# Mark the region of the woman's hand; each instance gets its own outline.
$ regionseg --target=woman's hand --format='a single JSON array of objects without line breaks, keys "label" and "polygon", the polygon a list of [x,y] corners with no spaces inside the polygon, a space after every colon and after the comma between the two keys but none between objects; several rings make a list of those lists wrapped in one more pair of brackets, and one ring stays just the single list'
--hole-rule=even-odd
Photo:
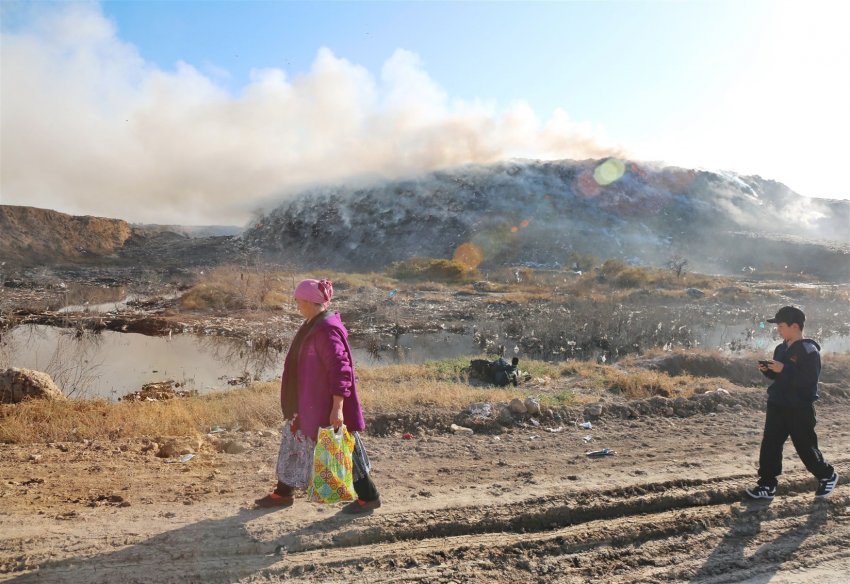
[{"label": "woman's hand", "polygon": [[329,417],[329,425],[338,428],[344,424],[343,411],[343,404],[344,398],[341,396],[333,396],[333,403]]}]

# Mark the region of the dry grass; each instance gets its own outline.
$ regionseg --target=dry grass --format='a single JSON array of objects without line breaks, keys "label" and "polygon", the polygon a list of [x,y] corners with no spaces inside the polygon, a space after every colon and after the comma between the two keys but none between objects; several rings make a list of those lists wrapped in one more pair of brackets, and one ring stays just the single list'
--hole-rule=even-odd
[{"label": "dry grass", "polygon": [[439,258],[413,257],[402,261],[395,262],[388,267],[387,273],[398,280],[427,281],[433,281],[449,283],[463,283],[477,276],[476,271],[460,261]]},{"label": "dry grass", "polygon": [[584,298],[596,302],[607,301],[620,302],[635,294],[646,293],[667,297],[685,296],[687,288],[699,288],[706,291],[714,291],[730,286],[731,280],[724,278],[687,273],[678,278],[667,269],[629,266],[617,260],[608,260],[598,269],[578,275],[568,270],[536,270],[529,268],[504,268],[487,273],[489,280],[471,285],[470,280],[477,277],[476,273],[455,261],[430,258],[412,258],[394,265],[385,273],[345,273],[329,271],[305,273],[281,270],[273,266],[250,267],[235,265],[222,266],[206,271],[180,301],[181,308],[198,311],[276,310],[288,304],[294,285],[303,278],[327,278],[334,281],[340,297],[366,289],[388,291],[396,288],[450,295],[459,292],[497,292],[503,296],[487,300],[491,303],[517,303],[555,301],[567,298]]},{"label": "dry grass", "polygon": [[579,361],[571,363],[562,369],[561,375],[578,377],[581,384],[603,392],[611,392],[623,395],[629,399],[641,399],[654,396],[675,397],[686,397],[720,387],[729,385],[729,381],[721,378],[697,377],[688,375],[672,376],[665,373],[641,368],[630,369]]},{"label": "dry grass", "polygon": [[525,304],[533,302],[548,302],[552,301],[552,293],[539,290],[523,291],[508,292],[498,297],[487,298],[486,302],[493,305],[502,304]]},{"label": "dry grass", "polygon": [[350,288],[374,287],[383,290],[390,290],[398,287],[398,282],[394,279],[380,273],[346,273],[330,271],[322,271],[321,273],[311,274],[298,274],[297,279],[293,280],[292,284],[288,290],[292,290],[297,282],[305,278],[313,278],[317,279],[324,278],[328,279],[334,282],[335,287],[341,290],[343,287]]},{"label": "dry grass", "polygon": [[20,404],[0,406],[0,443],[27,443],[43,441],[76,441],[86,439],[115,439],[121,437],[136,437],[170,435],[190,435],[207,432],[213,426],[232,427],[238,425],[245,429],[273,426],[279,418],[279,401],[276,384],[269,383],[248,389],[223,392],[200,397],[153,402],[111,402],[104,400],[70,400],[56,401],[32,400]]},{"label": "dry grass", "polygon": [[[229,390],[208,395],[155,402],[111,402],[104,400],[68,400],[56,401],[32,400],[20,404],[0,406],[0,443],[20,443],[170,436],[188,436],[206,433],[215,426],[255,429],[274,427],[281,422],[278,383],[260,383],[250,388]],[[370,414],[402,411],[413,408],[430,407],[438,409],[458,410],[476,401],[507,401],[523,393],[523,388],[509,388],[475,387],[467,383],[463,368],[469,360],[460,358],[415,365],[398,365],[358,369],[358,377],[362,403]],[[534,375],[557,374],[556,366],[540,362],[525,363]]]},{"label": "dry grass", "polygon": [[224,265],[205,271],[200,279],[180,300],[181,307],[188,310],[211,311],[224,311],[244,309],[271,309],[280,308],[289,298],[294,276],[291,272],[277,271],[261,267],[249,267],[234,265]]},{"label": "dry grass", "polygon": [[[260,383],[250,388],[230,390],[209,395],[156,402],[110,402],[105,400],[29,401],[20,404],[0,406],[0,443],[58,442],[82,440],[200,435],[216,426],[255,429],[274,427],[280,423],[278,383]],[[469,359],[458,358],[431,362],[420,365],[394,365],[360,369],[358,373],[361,398],[365,409],[371,414],[390,413],[425,407],[457,411],[475,402],[508,402],[515,397],[523,397],[529,393],[523,386],[499,388],[470,386],[464,371]],[[523,361],[520,366],[534,377],[572,376],[574,384],[604,392],[613,392],[635,399],[658,395],[674,397],[691,395],[728,384],[727,380],[686,376],[671,377],[663,373],[638,368],[629,370],[585,362],[572,362],[565,367],[540,361]],[[576,398],[569,390],[555,396],[545,396],[544,403],[573,404]]]}]

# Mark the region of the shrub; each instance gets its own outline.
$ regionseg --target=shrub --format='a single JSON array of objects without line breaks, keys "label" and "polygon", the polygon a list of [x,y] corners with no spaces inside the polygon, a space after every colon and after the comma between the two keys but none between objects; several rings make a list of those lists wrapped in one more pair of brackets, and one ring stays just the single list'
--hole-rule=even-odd
[{"label": "shrub", "polygon": [[390,265],[388,272],[389,276],[402,280],[427,280],[447,282],[459,282],[467,280],[474,275],[474,271],[459,261],[439,258],[415,257],[396,262]]},{"label": "shrub", "polygon": [[614,259],[607,259],[599,269],[599,275],[601,280],[607,280],[615,278],[620,273],[628,267],[623,261]]},{"label": "shrub", "polygon": [[279,308],[289,298],[295,277],[293,273],[277,271],[271,266],[248,266],[226,265],[214,268],[203,274],[201,280],[180,299],[181,307],[191,310],[209,310],[218,311],[248,309],[270,309]]},{"label": "shrub", "polygon": [[648,285],[653,281],[648,270],[634,267],[627,267],[618,273],[614,278],[614,285],[621,288],[637,288]]},{"label": "shrub", "polygon": [[242,297],[234,291],[212,284],[199,284],[186,293],[180,300],[182,307],[191,310],[232,310],[245,308],[245,303]]}]

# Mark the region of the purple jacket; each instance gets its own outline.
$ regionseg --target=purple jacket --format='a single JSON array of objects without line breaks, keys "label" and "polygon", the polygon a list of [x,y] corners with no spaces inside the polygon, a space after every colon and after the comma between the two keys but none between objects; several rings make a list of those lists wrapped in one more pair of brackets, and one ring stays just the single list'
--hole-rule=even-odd
[{"label": "purple jacket", "polygon": [[[306,436],[316,440],[319,428],[328,426],[329,418],[333,403],[332,395],[344,396],[343,409],[344,423],[349,431],[361,431],[366,427],[356,387],[354,365],[350,347],[347,341],[348,334],[338,313],[334,313],[316,324],[304,340],[297,358],[298,398],[298,413],[300,430]],[[287,370],[284,368],[281,386],[281,403],[283,403],[287,384]]]}]

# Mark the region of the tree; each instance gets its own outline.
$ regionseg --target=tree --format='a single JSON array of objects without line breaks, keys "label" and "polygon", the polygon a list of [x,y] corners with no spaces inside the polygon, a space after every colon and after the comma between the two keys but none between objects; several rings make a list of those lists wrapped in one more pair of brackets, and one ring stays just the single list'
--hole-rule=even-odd
[{"label": "tree", "polygon": [[666,267],[670,270],[675,274],[677,279],[680,279],[683,274],[687,272],[687,267],[689,263],[687,259],[682,257],[678,255],[674,255],[666,262]]}]

